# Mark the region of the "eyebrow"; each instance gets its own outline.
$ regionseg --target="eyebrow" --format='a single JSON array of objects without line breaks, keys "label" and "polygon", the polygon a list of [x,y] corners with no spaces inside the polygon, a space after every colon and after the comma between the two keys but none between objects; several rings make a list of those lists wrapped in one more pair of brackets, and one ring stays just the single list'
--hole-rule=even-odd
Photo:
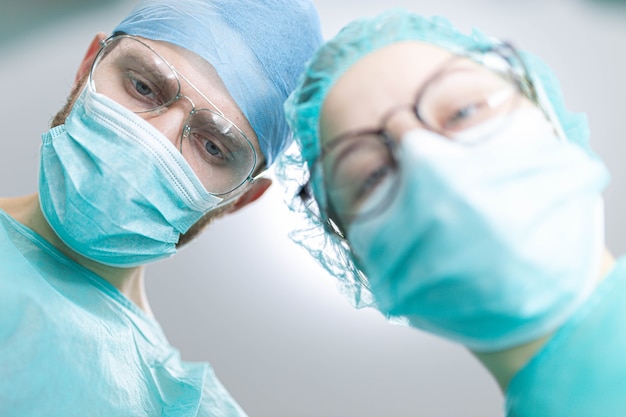
[{"label": "eyebrow", "polygon": [[131,69],[152,79],[161,84],[171,83],[174,79],[180,90],[180,82],[175,78],[176,73],[172,71],[171,67],[167,63],[167,69],[172,73],[173,77],[171,78],[164,73],[156,63],[145,57],[140,55],[136,55],[131,58],[126,55],[119,55],[113,60],[113,65],[117,68],[122,71],[127,68]]}]

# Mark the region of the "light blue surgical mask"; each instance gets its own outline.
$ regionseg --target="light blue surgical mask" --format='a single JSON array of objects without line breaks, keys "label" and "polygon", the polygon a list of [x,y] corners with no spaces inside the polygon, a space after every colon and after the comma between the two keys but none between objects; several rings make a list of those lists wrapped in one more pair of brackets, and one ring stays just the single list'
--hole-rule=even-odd
[{"label": "light blue surgical mask", "polygon": [[82,91],[64,125],[57,126],[43,135],[39,187],[41,207],[46,220],[62,241],[79,254],[103,264],[119,267],[132,267],[173,255],[180,235],[185,232],[206,213],[217,206],[222,199],[209,194],[179,151],[161,132],[137,115],[102,95],[94,93],[88,85]]},{"label": "light blue surgical mask", "polygon": [[[401,176],[399,190],[390,206],[375,218],[352,224],[348,229],[348,240],[367,275],[378,306],[384,313],[407,318],[413,326],[461,343],[476,351],[493,351],[505,349],[533,340],[554,330],[589,296],[599,272],[604,245],[602,192],[609,179],[604,166],[575,145],[557,138],[551,125],[537,108],[512,112],[494,135],[480,142],[473,142],[485,126],[478,126],[464,138],[453,141],[426,130],[409,131],[402,139],[399,151]],[[373,203],[366,200],[363,210]]]}]

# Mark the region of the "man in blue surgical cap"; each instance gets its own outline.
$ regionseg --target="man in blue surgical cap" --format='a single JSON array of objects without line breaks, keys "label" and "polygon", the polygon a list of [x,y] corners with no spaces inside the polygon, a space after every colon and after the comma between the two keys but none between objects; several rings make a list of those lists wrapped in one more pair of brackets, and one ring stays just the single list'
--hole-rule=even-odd
[{"label": "man in blue surgical cap", "polygon": [[309,0],[269,0],[250,2],[243,0],[144,0],[108,35],[96,34],[78,70],[74,89],[64,109],[54,118],[51,129],[43,135],[38,194],[0,200],[0,416],[240,416],[245,415],[214,375],[209,365],[182,362],[151,315],[143,285],[144,264],[171,256],[216,216],[238,210],[261,196],[272,182],[259,176],[290,142],[281,107],[321,38],[317,13]]}]

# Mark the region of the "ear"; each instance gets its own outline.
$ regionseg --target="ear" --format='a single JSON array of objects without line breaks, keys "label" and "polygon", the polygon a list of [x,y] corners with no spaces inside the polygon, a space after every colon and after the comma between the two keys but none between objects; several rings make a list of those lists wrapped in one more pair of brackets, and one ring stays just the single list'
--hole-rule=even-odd
[{"label": "ear", "polygon": [[264,194],[271,185],[272,184],[272,180],[268,178],[258,178],[251,183],[248,188],[231,206],[228,211],[230,213],[237,211],[251,203],[255,201]]},{"label": "ear", "polygon": [[107,38],[106,34],[102,32],[98,32],[95,36],[91,42],[83,59],[77,72],[75,80],[75,84],[85,76],[89,73],[92,64],[97,54],[101,48],[101,41]]}]

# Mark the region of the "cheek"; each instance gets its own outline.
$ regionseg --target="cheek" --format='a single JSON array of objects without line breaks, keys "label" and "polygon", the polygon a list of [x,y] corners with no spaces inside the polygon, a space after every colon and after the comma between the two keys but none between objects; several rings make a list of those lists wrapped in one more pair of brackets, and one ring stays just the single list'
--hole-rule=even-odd
[{"label": "cheek", "polygon": [[206,214],[199,220],[185,233],[180,235],[180,237],[176,247],[180,248],[193,240],[197,237],[215,220],[226,215],[231,208],[234,204],[234,202],[220,208],[214,210]]}]

